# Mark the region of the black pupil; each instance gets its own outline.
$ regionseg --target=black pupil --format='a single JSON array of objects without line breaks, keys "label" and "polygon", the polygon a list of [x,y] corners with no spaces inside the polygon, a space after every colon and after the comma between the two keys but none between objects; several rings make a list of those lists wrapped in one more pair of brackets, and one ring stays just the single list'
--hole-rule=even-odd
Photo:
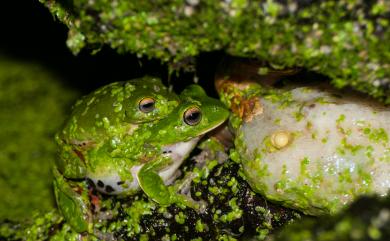
[{"label": "black pupil", "polygon": [[187,116],[187,119],[191,121],[195,121],[199,119],[200,113],[198,112],[191,112],[193,113],[189,113],[191,114]]},{"label": "black pupil", "polygon": [[148,101],[143,101],[140,106],[141,111],[145,112],[149,112],[153,110],[154,108],[154,104],[155,104],[153,100],[146,100]]},{"label": "black pupil", "polygon": [[201,117],[201,112],[199,110],[195,110],[190,112],[185,115],[185,122],[190,125],[192,125],[196,124],[200,121]]}]

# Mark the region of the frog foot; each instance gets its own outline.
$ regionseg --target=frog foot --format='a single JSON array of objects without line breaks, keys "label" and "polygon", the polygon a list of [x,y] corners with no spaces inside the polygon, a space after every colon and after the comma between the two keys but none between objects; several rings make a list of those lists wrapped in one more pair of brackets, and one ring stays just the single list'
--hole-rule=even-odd
[{"label": "frog foot", "polygon": [[89,200],[88,193],[83,190],[87,190],[86,186],[83,187],[82,184],[77,184],[66,179],[59,173],[57,169],[53,169],[54,179],[54,190],[57,206],[67,222],[75,231],[80,233],[85,232],[91,233],[93,228],[91,205]]},{"label": "frog foot", "polygon": [[194,210],[199,213],[204,213],[206,209],[207,205],[207,203],[206,202],[202,200],[198,201],[195,200],[191,197],[190,192],[186,194],[187,193],[178,193],[178,189],[176,185],[174,186],[169,186],[168,188],[172,194],[171,195],[172,199],[173,199],[172,203],[179,205],[179,206],[192,208]]},{"label": "frog foot", "polygon": [[157,203],[162,206],[168,206],[174,204],[185,207],[188,207],[201,212],[205,209],[204,203],[195,201],[190,197],[184,194],[177,193],[182,185],[183,184],[179,184],[170,186],[166,186],[164,182],[160,176],[156,172],[150,171],[142,171],[142,168],[137,177],[141,188],[148,197]]}]

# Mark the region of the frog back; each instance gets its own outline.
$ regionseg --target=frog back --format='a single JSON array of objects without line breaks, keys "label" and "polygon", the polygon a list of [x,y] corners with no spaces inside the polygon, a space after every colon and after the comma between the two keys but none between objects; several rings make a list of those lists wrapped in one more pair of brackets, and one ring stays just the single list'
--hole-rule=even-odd
[{"label": "frog back", "polygon": [[126,82],[116,82],[100,88],[80,99],[74,106],[71,114],[63,129],[57,134],[63,141],[69,144],[82,145],[86,145],[102,141],[116,133],[123,133],[123,129],[130,125],[124,122],[125,113],[122,109],[122,103],[126,96],[127,95],[131,94],[131,91],[126,91]]}]

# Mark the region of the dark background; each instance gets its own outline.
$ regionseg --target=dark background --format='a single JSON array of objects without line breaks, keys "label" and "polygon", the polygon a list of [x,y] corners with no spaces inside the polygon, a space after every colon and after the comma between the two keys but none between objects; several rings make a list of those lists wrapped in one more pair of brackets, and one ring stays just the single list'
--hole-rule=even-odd
[{"label": "dark background", "polygon": [[[105,84],[116,81],[121,81],[143,76],[147,74],[161,77],[166,85],[170,81],[174,86],[175,91],[179,91],[186,85],[192,83],[195,74],[181,72],[179,76],[175,74],[169,76],[167,65],[163,64],[158,60],[145,58],[139,59],[134,54],[120,55],[114,50],[107,46],[95,55],[91,55],[91,50],[85,49],[75,57],[66,46],[67,27],[53,17],[46,7],[37,0],[7,0],[2,3],[0,18],[0,55],[14,59],[30,62],[38,63],[60,76],[67,86],[77,89],[85,94]],[[209,94],[216,95],[212,83],[216,66],[222,53],[204,53],[197,59],[196,75],[201,83]]]}]

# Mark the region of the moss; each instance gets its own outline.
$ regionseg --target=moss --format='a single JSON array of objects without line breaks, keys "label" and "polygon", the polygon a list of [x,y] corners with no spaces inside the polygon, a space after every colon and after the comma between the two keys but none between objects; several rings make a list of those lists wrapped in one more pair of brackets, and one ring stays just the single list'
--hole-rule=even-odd
[{"label": "moss", "polygon": [[[160,59],[171,64],[174,68],[186,66],[194,56],[206,51],[223,50],[230,55],[255,58],[268,61],[273,69],[295,66],[302,66],[331,77],[333,84],[338,87],[352,86],[353,88],[384,100],[390,104],[389,90],[390,74],[389,62],[390,56],[390,45],[386,44],[390,39],[389,17],[390,3],[381,0],[373,1],[301,1],[295,0],[283,1],[279,0],[255,1],[242,0],[224,1],[166,1],[162,0],[152,1],[100,0],[93,1],[85,0],[76,1],[58,0],[40,0],[55,16],[69,27],[68,46],[77,54],[85,45],[97,52],[104,44],[109,45],[120,53],[135,53],[140,56],[146,56]],[[260,69],[260,74],[265,71]]]},{"label": "moss", "polygon": [[67,109],[70,102],[74,100],[75,94],[66,89],[59,83],[57,78],[50,74],[44,69],[36,65],[13,61],[0,58],[0,144],[1,148],[0,157],[0,204],[0,219],[20,220],[31,216],[34,211],[46,211],[53,207],[51,166],[56,156],[56,146],[53,139],[54,133],[61,125],[65,114],[63,110]]},{"label": "moss", "polygon": [[[80,240],[80,234],[73,231],[69,225],[64,222],[63,218],[55,209],[44,214],[37,214],[27,221],[27,220],[17,223],[13,222],[1,223],[0,228],[0,240],[24,240],[28,241],[45,240],[59,241],[64,240],[75,241]],[[95,241],[99,240],[95,237],[89,237],[88,240]]]},{"label": "moss", "polygon": [[[286,223],[290,223],[294,220],[300,218],[300,213],[268,202],[261,196],[252,192],[247,183],[238,175],[239,165],[231,161],[226,161],[225,163],[214,166],[212,170],[200,170],[200,172],[210,173],[206,176],[200,174],[200,182],[191,184],[190,189],[191,196],[197,201],[201,201],[206,204],[204,213],[197,212],[191,208],[174,205],[162,207],[149,200],[142,192],[125,198],[120,198],[93,193],[99,200],[97,209],[92,208],[95,221],[93,225],[94,235],[82,234],[85,239],[92,240],[170,240],[189,240],[197,238],[203,240],[232,240],[248,235],[263,235],[274,232]],[[80,235],[72,230],[61,215],[56,210],[36,216],[27,222],[0,222],[0,240],[76,240]],[[212,186],[220,190],[217,194],[209,191],[208,186]],[[187,171],[193,171],[193,165],[189,165]],[[193,194],[198,192],[202,193],[199,197]]]},{"label": "moss", "polygon": [[336,216],[331,217],[327,216],[318,219],[308,218],[305,219],[290,225],[272,238],[268,239],[271,241],[280,241],[287,240],[292,241],[305,240],[309,241],[320,240],[359,241],[360,240],[387,240],[390,236],[390,214],[389,210],[390,206],[390,198],[385,199],[381,199],[377,197],[363,197],[350,206],[347,210]]},{"label": "moss", "polygon": [[388,136],[387,132],[382,128],[377,128],[379,129],[373,128],[369,128],[367,127],[363,129],[363,132],[369,139],[370,140],[376,143],[381,143],[379,142],[386,143],[387,143],[389,139]]}]

